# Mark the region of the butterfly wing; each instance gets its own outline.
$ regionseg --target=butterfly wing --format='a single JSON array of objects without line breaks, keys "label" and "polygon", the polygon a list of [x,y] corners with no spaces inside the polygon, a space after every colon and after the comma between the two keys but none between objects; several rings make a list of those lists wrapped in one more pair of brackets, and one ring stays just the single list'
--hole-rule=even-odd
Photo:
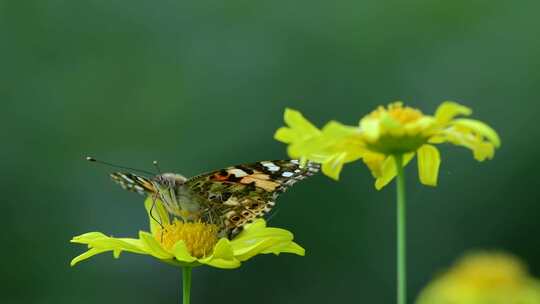
[{"label": "butterfly wing", "polygon": [[187,180],[184,186],[191,194],[206,205],[203,211],[203,220],[217,224],[229,234],[234,234],[239,232],[243,226],[258,217],[262,217],[272,209],[278,196],[298,181],[314,174],[320,170],[320,164],[309,162],[301,168],[299,160],[276,160],[274,161],[265,161],[249,164],[238,165],[200,175]]},{"label": "butterfly wing", "polygon": [[112,180],[118,184],[124,189],[130,191],[136,192],[142,195],[155,194],[156,190],[153,184],[149,179],[131,173],[115,172],[110,174]]}]

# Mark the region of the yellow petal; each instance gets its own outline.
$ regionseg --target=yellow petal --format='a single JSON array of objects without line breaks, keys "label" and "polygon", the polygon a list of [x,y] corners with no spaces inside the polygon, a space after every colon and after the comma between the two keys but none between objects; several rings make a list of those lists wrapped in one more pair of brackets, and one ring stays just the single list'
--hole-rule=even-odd
[{"label": "yellow petal", "polygon": [[452,122],[452,125],[462,128],[465,128],[471,130],[476,133],[484,137],[494,144],[495,148],[500,146],[500,139],[496,131],[490,127],[486,124],[480,121],[471,119],[457,119]]},{"label": "yellow petal", "polygon": [[241,238],[255,231],[259,231],[262,230],[267,227],[266,221],[261,218],[256,219],[256,220],[249,224],[245,225],[243,230],[233,239],[236,239]]},{"label": "yellow petal", "polygon": [[145,246],[148,253],[149,254],[159,259],[170,259],[174,257],[173,255],[164,249],[154,237],[154,236],[146,232],[142,231],[139,232],[139,237]]},{"label": "yellow petal", "polygon": [[359,130],[358,128],[345,125],[335,121],[331,121],[324,126],[321,134],[311,137],[306,140],[296,141],[288,146],[288,154],[294,158],[304,158],[318,163],[322,163],[322,169],[323,173],[332,178],[337,180],[344,164],[358,159],[362,156],[363,148]]},{"label": "yellow petal", "polygon": [[402,131],[403,124],[387,113],[386,113],[382,115],[383,116],[379,119],[379,123],[382,128],[383,129],[388,130],[395,129],[394,132],[398,132],[396,135],[401,135],[399,132],[404,132]]},{"label": "yellow petal", "polygon": [[459,115],[469,115],[473,112],[470,108],[466,107],[455,102],[449,101],[444,101],[437,109],[435,115],[436,120],[438,123],[443,125],[449,122],[455,117]]},{"label": "yellow petal", "polygon": [[[236,258],[242,261],[247,260],[259,254],[271,253],[278,254],[280,253],[279,249],[283,248],[291,244],[293,242],[290,240],[286,240],[280,239],[276,237],[266,237],[268,238],[258,240],[252,239],[248,240],[244,240],[244,244],[240,245],[237,241],[233,246]],[[270,250],[272,248],[275,250]]]},{"label": "yellow petal", "polygon": [[265,228],[264,230],[257,233],[253,232],[241,238],[235,238],[231,243],[235,255],[239,260],[243,261],[263,252],[272,247],[280,245],[286,245],[291,243],[293,238],[293,234],[283,229],[273,228]]},{"label": "yellow petal", "polygon": [[267,254],[271,253],[277,255],[281,253],[289,253],[296,254],[300,256],[305,256],[305,249],[296,243],[294,242],[288,242],[284,243],[280,243],[277,245],[268,248],[260,252],[263,254]]},{"label": "yellow petal", "polygon": [[331,143],[321,136],[310,137],[308,140],[300,140],[289,144],[287,151],[290,157],[295,158],[300,158],[304,157],[308,160],[320,162],[328,157],[333,154],[328,148]]},{"label": "yellow petal", "polygon": [[225,269],[230,269],[239,267],[241,264],[239,260],[235,257],[229,240],[225,238],[221,238],[218,242],[214,248],[214,251],[212,255],[208,257],[199,260],[200,263],[209,265],[215,267]]},{"label": "yellow petal", "polygon": [[384,161],[381,162],[380,167],[377,171],[381,172],[380,173],[380,176],[376,178],[375,182],[375,186],[376,190],[380,190],[385,186],[392,181],[397,174],[397,172],[394,158],[392,156],[389,156],[385,157]]},{"label": "yellow petal", "polygon": [[99,240],[104,238],[108,238],[109,237],[100,232],[90,232],[77,236],[74,237],[69,241],[73,243],[87,244],[93,241]]},{"label": "yellow petal", "polygon": [[314,136],[320,133],[320,130],[316,127],[310,122],[298,111],[287,108],[284,113],[284,119],[288,127],[283,127],[277,130],[274,136],[275,139],[286,143],[291,143],[299,140],[303,140],[312,136]]},{"label": "yellow petal", "polygon": [[237,268],[241,266],[241,262],[235,258],[234,258],[230,260],[213,258],[205,258],[201,260],[198,261],[202,264],[205,264],[214,267],[222,269],[232,269]]},{"label": "yellow petal", "polygon": [[297,137],[295,132],[288,127],[281,127],[275,132],[274,137],[274,139],[285,143],[289,143],[294,142]]},{"label": "yellow petal", "polygon": [[322,129],[322,132],[325,136],[337,138],[341,138],[351,136],[357,136],[361,134],[359,128],[357,127],[350,126],[346,125],[334,120],[331,120],[333,121],[329,121]]},{"label": "yellow petal", "polygon": [[385,161],[386,157],[384,154],[368,152],[370,153],[365,153],[362,158],[363,162],[364,162],[371,172],[374,178],[378,178],[382,176],[383,174],[382,170],[384,159]]},{"label": "yellow petal", "polygon": [[443,130],[434,138],[430,139],[430,143],[436,143],[449,142],[456,145],[465,147],[473,151],[474,158],[479,161],[483,161],[486,159],[490,159],[494,157],[495,149],[494,143],[485,140],[484,136],[462,125],[452,125],[452,126]]},{"label": "yellow petal", "polygon": [[299,111],[288,108],[287,107],[284,113],[284,119],[285,123],[294,128],[301,129],[308,133],[317,133],[319,132],[318,128],[317,128],[302,115]]},{"label": "yellow petal", "polygon": [[333,157],[335,154],[342,153],[346,154],[344,161],[344,163],[352,162],[360,159],[367,150],[365,148],[365,143],[363,139],[362,133],[359,128],[342,124],[336,121],[330,121],[322,128],[323,135],[321,141],[326,144],[325,151],[328,151],[329,157]]},{"label": "yellow petal", "polygon": [[190,254],[184,242],[185,241],[180,240],[174,246],[173,245],[172,252],[177,261],[189,263],[196,261],[197,259]]},{"label": "yellow petal", "polygon": [[473,149],[473,155],[475,159],[479,161],[483,161],[487,159],[492,159],[494,156],[495,150],[494,152],[494,147],[492,144],[484,142],[477,142]]},{"label": "yellow petal", "polygon": [[[380,170],[381,176],[376,179],[375,184],[375,189],[380,190],[385,186],[392,181],[395,176],[397,175],[397,171],[395,161],[392,156],[388,156],[381,164]],[[403,161],[405,167],[414,157],[415,153],[409,153],[404,155]]]},{"label": "yellow petal", "polygon": [[322,172],[326,175],[334,179],[335,180],[339,180],[339,176],[344,164],[346,153],[340,153],[334,155],[325,161],[322,165]]},{"label": "yellow petal", "polygon": [[305,250],[293,242],[293,234],[287,230],[276,228],[266,228],[264,220],[258,220],[252,224],[246,225],[245,230],[232,240],[231,243],[235,257],[241,261],[245,261],[258,254],[272,253],[277,254],[282,252],[286,252],[303,255]]},{"label": "yellow petal", "polygon": [[362,144],[363,142],[358,127],[347,126],[336,121],[330,121],[320,130],[302,116],[301,112],[286,108],[284,116],[285,121],[288,126],[280,128],[276,131],[275,138],[278,140],[289,144],[287,151],[289,156],[296,159],[301,159],[303,163],[307,160],[323,164],[322,172],[334,179],[338,179],[340,171],[345,163],[355,161],[361,157]]},{"label": "yellow petal", "polygon": [[369,141],[373,141],[377,140],[380,134],[380,127],[379,120],[375,119],[365,118],[360,121],[360,128],[362,131],[364,135]]},{"label": "yellow petal", "polygon": [[142,243],[138,239],[126,238],[116,238],[107,236],[102,233],[98,232],[91,232],[78,236],[74,237],[71,241],[73,243],[86,244],[90,247],[94,248],[101,248],[111,250],[119,249],[124,251],[128,251],[136,253],[144,253],[144,247]]},{"label": "yellow petal", "polygon": [[139,239],[123,238],[117,238],[109,237],[99,232],[91,232],[75,237],[70,241],[74,243],[85,244],[91,249],[86,252],[78,256],[71,261],[72,266],[83,260],[87,259],[97,254],[109,251],[113,252],[115,259],[119,256],[122,251],[126,251],[141,254],[147,254],[144,244]]},{"label": "yellow petal", "polygon": [[439,168],[441,160],[439,151],[435,146],[431,145],[424,145],[417,150],[418,158],[418,171],[420,180],[422,184],[430,186],[436,186],[438,177]]},{"label": "yellow petal", "polygon": [[[170,221],[168,213],[165,208],[163,204],[160,199],[155,199],[151,196],[148,196],[144,202],[146,211],[147,211],[148,218],[150,225],[150,233],[154,234],[161,229],[159,228],[161,227],[157,221],[159,221],[162,225],[166,225],[170,224]],[[150,216],[150,210],[152,210],[152,214]]]},{"label": "yellow petal", "polygon": [[89,258],[93,256],[111,250],[105,249],[91,248],[82,254],[76,257],[70,262],[70,266],[74,266],[80,262]]},{"label": "yellow petal", "polygon": [[[288,151],[290,156],[295,158],[306,157],[310,160],[320,162],[336,153],[341,152],[345,140],[348,144],[355,145],[355,137],[359,137],[358,128],[344,125],[335,121],[331,121],[323,127],[322,131],[312,136],[303,137],[297,136],[297,140],[291,142]],[[315,157],[318,159],[313,159]]]},{"label": "yellow petal", "polygon": [[228,239],[224,238],[221,238],[216,245],[214,249],[213,255],[215,258],[228,259],[232,259],[234,256],[233,250]]}]

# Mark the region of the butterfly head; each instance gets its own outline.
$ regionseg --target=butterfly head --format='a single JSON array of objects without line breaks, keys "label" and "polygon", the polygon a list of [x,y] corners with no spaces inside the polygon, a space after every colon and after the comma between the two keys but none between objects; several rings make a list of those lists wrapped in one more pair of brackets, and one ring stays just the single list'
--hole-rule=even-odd
[{"label": "butterfly head", "polygon": [[179,174],[173,173],[162,173],[164,174],[155,175],[154,180],[160,187],[161,188],[166,188],[177,187],[182,185],[186,182],[187,178]]},{"label": "butterfly head", "polygon": [[184,194],[183,187],[187,179],[182,175],[174,173],[164,173],[155,176],[152,180],[155,189],[168,212],[175,217],[180,217],[185,221],[193,220],[195,215],[191,214],[199,209],[186,205]]}]

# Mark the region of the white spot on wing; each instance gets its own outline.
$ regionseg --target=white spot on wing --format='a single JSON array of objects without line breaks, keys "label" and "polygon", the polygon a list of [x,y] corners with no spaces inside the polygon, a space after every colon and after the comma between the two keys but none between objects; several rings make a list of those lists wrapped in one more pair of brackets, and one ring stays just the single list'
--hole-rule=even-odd
[{"label": "white spot on wing", "polygon": [[286,172],[288,171],[282,173],[283,178],[284,177],[290,177],[294,175],[294,173],[290,172]]},{"label": "white spot on wing", "polygon": [[233,196],[231,196],[227,201],[223,202],[224,205],[235,206],[239,205],[239,202],[237,198]]},{"label": "white spot on wing", "polygon": [[130,183],[135,183],[134,181],[125,175],[121,175],[123,179]]},{"label": "white spot on wing", "polygon": [[289,179],[291,180],[287,180],[284,184],[284,185],[289,186],[293,185],[297,180],[293,179]]},{"label": "white spot on wing", "polygon": [[243,177],[249,175],[244,171],[238,168],[228,169],[228,173],[232,174],[236,177]]},{"label": "white spot on wing", "polygon": [[270,171],[273,172],[279,171],[280,169],[280,167],[276,165],[272,162],[262,162],[260,163]]}]

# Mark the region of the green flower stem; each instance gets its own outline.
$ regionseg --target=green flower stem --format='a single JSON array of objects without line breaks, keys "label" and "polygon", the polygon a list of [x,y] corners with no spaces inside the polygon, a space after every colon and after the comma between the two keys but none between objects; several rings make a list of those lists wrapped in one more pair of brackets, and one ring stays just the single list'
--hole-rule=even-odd
[{"label": "green flower stem", "polygon": [[192,267],[190,267],[186,266],[182,268],[183,277],[182,281],[183,289],[183,304],[190,304],[190,299],[191,283]]},{"label": "green flower stem", "polygon": [[406,200],[405,177],[403,165],[403,155],[395,155],[394,157],[396,162],[397,172],[397,246],[397,304],[406,304],[406,250]]}]

